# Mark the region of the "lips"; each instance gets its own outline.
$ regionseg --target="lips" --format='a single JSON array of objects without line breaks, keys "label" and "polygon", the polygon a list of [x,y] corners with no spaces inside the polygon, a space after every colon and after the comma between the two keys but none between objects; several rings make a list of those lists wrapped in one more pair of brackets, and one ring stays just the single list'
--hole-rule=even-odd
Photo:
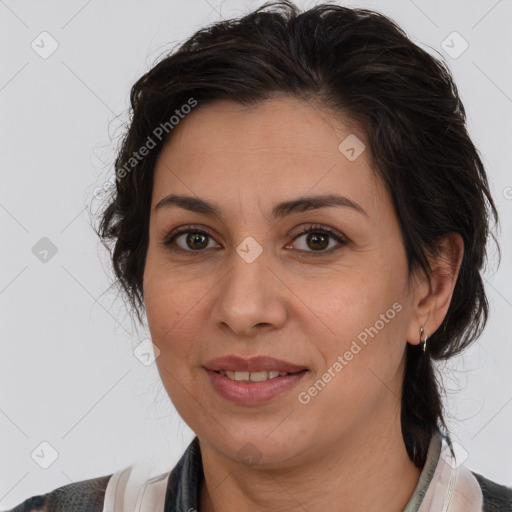
[{"label": "lips", "polygon": [[222,371],[255,373],[258,372],[280,372],[292,374],[298,373],[309,368],[271,357],[261,356],[254,357],[247,359],[232,355],[212,359],[206,362],[203,366],[208,370],[218,372]]},{"label": "lips", "polygon": [[284,375],[262,381],[258,381],[254,382],[233,380],[215,371],[205,369],[207,376],[212,387],[223,399],[240,406],[259,406],[277,399],[282,395],[294,388],[303,379],[307,372],[306,370],[298,373]]}]

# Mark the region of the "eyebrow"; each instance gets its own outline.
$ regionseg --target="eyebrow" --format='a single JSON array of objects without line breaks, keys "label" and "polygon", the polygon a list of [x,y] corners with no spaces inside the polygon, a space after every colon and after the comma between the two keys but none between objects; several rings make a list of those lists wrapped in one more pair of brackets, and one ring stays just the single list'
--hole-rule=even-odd
[{"label": "eyebrow", "polygon": [[[272,210],[272,216],[276,219],[282,218],[291,214],[297,213],[329,207],[345,207],[350,208],[368,217],[368,213],[356,202],[346,197],[333,194],[326,195],[306,196],[296,199],[281,202],[274,206]],[[201,214],[223,218],[221,209],[216,205],[196,197],[171,194],[159,201],[154,208],[155,211],[164,208],[177,207]]]}]

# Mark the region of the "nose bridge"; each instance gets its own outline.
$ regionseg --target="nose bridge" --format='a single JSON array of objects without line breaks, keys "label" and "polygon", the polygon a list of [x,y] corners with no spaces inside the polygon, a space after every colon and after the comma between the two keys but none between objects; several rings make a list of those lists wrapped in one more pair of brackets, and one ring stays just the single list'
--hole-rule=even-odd
[{"label": "nose bridge", "polygon": [[222,284],[216,300],[214,319],[216,323],[224,323],[230,326],[232,330],[240,334],[247,333],[255,326],[259,324],[279,324],[283,318],[283,308],[278,306],[279,298],[275,296],[275,287],[272,282],[271,262],[260,244],[254,239],[247,237],[233,251],[231,259],[231,266]]},{"label": "nose bridge", "polygon": [[231,268],[228,274],[224,295],[229,298],[229,294],[233,296],[232,298],[237,300],[244,299],[245,303],[257,302],[258,298],[262,300],[261,296],[266,294],[265,289],[265,284],[268,283],[267,268],[269,264],[268,255],[264,253],[263,248],[253,237],[248,237],[241,242],[233,253],[231,261]]}]

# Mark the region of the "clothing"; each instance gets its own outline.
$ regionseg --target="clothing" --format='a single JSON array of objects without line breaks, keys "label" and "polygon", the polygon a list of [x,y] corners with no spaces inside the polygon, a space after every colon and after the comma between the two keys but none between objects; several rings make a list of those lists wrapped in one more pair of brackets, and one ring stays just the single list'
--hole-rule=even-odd
[{"label": "clothing", "polygon": [[[64,486],[41,496],[33,496],[8,512],[199,512],[199,493],[203,475],[200,447],[196,436],[175,467],[169,471],[148,479],[148,467],[141,465],[128,467],[113,474]],[[464,465],[457,462],[444,437],[438,430],[431,440],[425,465],[421,472],[418,483],[408,503],[402,512],[512,512],[512,487],[501,485],[467,469]]]}]

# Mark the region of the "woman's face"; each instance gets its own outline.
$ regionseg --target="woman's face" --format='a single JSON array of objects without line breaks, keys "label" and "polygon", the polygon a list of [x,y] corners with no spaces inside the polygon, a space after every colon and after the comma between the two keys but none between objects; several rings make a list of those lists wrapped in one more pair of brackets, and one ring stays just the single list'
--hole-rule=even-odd
[{"label": "woman's face", "polygon": [[[363,135],[304,101],[283,97],[248,108],[226,100],[199,106],[175,127],[156,164],[150,222],[150,236],[144,275],[144,296],[151,337],[161,353],[156,361],[164,385],[179,414],[206,445],[230,459],[274,467],[325,455],[335,444],[388,432],[382,425],[399,425],[402,374],[407,339],[417,343],[419,325],[414,312],[414,284],[409,288],[406,257],[397,220],[391,200],[369,166],[368,144]],[[324,207],[312,199],[330,195],[346,197]],[[162,201],[171,194],[191,198],[187,201]],[[238,373],[221,375],[220,369]],[[267,371],[292,373],[279,376]],[[183,232],[170,242],[175,231]],[[242,359],[218,360],[231,356]]]}]

